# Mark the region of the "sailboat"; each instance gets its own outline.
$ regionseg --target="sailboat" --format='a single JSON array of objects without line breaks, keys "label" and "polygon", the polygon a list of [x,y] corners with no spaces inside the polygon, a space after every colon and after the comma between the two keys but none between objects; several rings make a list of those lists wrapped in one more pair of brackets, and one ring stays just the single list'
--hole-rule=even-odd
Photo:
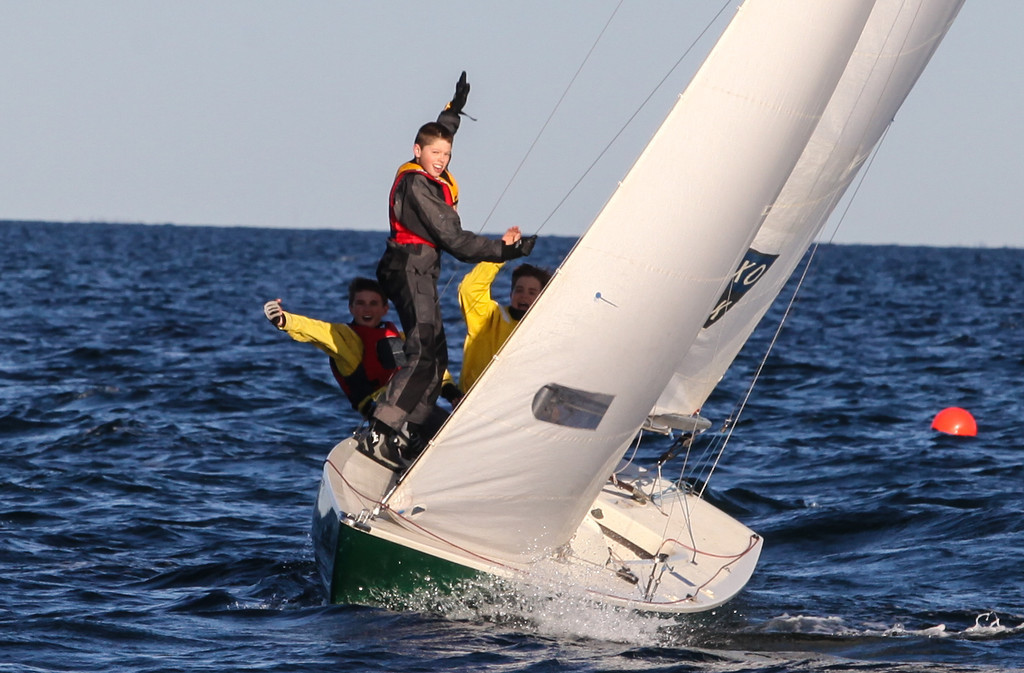
[{"label": "sailboat", "polygon": [[598,217],[573,248],[527,315],[420,457],[400,475],[355,450],[355,439],[342,440],[327,456],[314,514],[313,537],[319,571],[331,602],[386,605],[418,591],[458,593],[467,583],[489,578],[645,612],[680,613],[710,610],[737,596],[754,572],[764,542],[761,536],[714,506],[686,483],[622,460],[640,432],[653,430],[690,438],[710,426],[699,411],[882,136],[955,17],[963,0],[746,0]]}]

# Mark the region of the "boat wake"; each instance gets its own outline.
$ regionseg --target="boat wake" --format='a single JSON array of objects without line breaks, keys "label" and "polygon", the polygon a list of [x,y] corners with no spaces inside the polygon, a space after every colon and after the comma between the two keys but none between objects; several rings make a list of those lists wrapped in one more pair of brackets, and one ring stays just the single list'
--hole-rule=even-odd
[{"label": "boat wake", "polygon": [[752,633],[777,634],[792,634],[846,638],[871,637],[908,637],[949,638],[971,640],[982,640],[1024,634],[1024,621],[1020,621],[1016,626],[1002,623],[1004,619],[1013,620],[1011,616],[1002,617],[994,612],[984,612],[974,616],[974,624],[960,629],[942,622],[930,626],[922,625],[917,628],[909,627],[899,622],[891,624],[864,624],[856,626],[837,616],[821,617],[783,614],[747,631]]},{"label": "boat wake", "polygon": [[[899,622],[867,621],[856,624],[838,616],[814,616],[785,614],[754,624],[745,619],[732,621],[723,612],[715,623],[698,619],[680,623],[665,633],[676,635],[669,647],[699,648],[714,651],[722,650],[763,654],[796,652],[863,661],[886,662],[907,662],[909,671],[919,671],[913,662],[930,661],[955,655],[972,660],[982,658],[995,644],[1024,637],[1024,620],[1021,616],[999,615],[993,612],[951,612],[940,616],[944,623],[938,623],[934,613],[922,618],[908,617],[918,622],[912,625]],[[940,667],[926,670],[945,670]]]}]

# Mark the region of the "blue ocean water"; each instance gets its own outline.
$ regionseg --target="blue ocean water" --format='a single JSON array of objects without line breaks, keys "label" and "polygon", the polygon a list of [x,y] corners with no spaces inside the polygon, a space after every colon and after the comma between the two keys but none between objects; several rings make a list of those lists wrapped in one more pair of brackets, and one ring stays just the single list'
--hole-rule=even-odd
[{"label": "blue ocean water", "polygon": [[[710,614],[669,618],[555,604],[463,605],[415,613],[322,604],[308,528],[325,453],[359,423],[334,385],[324,355],[273,330],[261,313],[264,300],[281,297],[287,309],[325,319],[346,320],[345,285],[353,275],[372,275],[384,234],[360,232],[0,222],[3,344],[0,354],[0,671],[830,671],[1003,671],[1024,669],[1024,438],[1024,250],[822,246],[708,489],[708,497],[765,537],[764,553],[751,583],[737,599]],[[740,400],[774,331],[772,325],[758,331],[703,413],[718,422],[709,443]],[[979,421],[977,438],[951,437],[930,430],[931,417],[947,405],[968,408]],[[453,285],[442,297],[455,370],[462,330]],[[538,244],[534,261],[554,267],[573,241],[548,238]],[[447,259],[442,285],[470,268]],[[665,448],[655,443],[640,454],[649,461]]]}]

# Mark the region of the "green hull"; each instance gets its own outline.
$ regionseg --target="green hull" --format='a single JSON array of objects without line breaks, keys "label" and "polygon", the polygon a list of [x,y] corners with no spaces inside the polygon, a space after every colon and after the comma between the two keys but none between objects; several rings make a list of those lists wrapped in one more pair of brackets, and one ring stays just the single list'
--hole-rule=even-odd
[{"label": "green hull", "polygon": [[330,510],[321,515],[319,509],[314,514],[312,536],[320,575],[329,602],[339,604],[359,604],[398,609],[421,607],[436,599],[453,594],[460,585],[480,577],[480,572],[376,537],[368,532],[340,522],[337,511]]}]

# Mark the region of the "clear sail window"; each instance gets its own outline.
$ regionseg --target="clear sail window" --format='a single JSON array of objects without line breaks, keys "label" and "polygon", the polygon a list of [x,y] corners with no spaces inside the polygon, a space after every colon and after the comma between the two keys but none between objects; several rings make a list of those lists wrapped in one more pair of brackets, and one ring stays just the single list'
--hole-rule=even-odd
[{"label": "clear sail window", "polygon": [[538,391],[533,399],[532,410],[535,417],[539,420],[569,427],[592,430],[597,428],[614,398],[613,395],[589,392],[555,384],[547,384]]}]

